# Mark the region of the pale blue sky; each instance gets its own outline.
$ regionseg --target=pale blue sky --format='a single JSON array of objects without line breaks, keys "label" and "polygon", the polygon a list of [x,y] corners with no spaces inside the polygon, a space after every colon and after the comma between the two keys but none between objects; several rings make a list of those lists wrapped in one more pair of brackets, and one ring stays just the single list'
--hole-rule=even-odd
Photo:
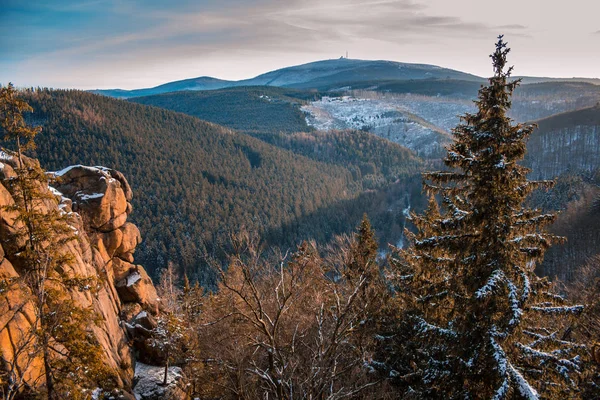
[{"label": "pale blue sky", "polygon": [[593,0],[392,0],[84,0],[0,0],[0,83],[11,81],[19,86],[40,86],[78,88],[137,88],[153,86],[170,81],[206,75],[224,79],[244,79],[281,67],[341,56],[348,50],[350,58],[393,60],[404,62],[429,63],[486,76],[491,72],[488,56],[498,33],[503,33],[513,50],[510,59],[517,75],[600,77],[600,2]]}]

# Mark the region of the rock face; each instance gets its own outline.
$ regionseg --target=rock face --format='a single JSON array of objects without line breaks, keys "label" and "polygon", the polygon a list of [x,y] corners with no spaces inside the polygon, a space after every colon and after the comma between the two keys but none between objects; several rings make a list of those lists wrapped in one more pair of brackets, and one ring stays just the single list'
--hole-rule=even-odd
[{"label": "rock face", "polygon": [[[150,278],[142,266],[134,264],[133,253],[142,239],[138,228],[126,220],[132,208],[129,202],[132,198],[132,191],[124,176],[119,172],[103,167],[89,167],[78,165],[54,173],[58,181],[47,189],[56,196],[45,202],[49,209],[54,207],[75,216],[73,228],[77,233],[79,240],[67,243],[64,250],[72,255],[74,260],[69,267],[80,276],[92,276],[100,278],[101,286],[95,295],[74,291],[70,295],[78,303],[85,307],[91,306],[104,321],[94,327],[94,332],[104,351],[106,364],[115,372],[115,378],[120,387],[130,391],[133,385],[134,369],[134,356],[124,319],[129,320],[144,312],[151,313],[157,309],[157,294]],[[15,202],[2,181],[13,176],[16,159],[0,151],[0,354],[11,361],[14,357],[14,345],[19,341],[19,337],[34,320],[32,306],[27,300],[27,288],[22,286],[14,287],[1,284],[10,279],[19,277],[19,267],[14,263],[15,255],[24,244],[14,240],[19,223],[14,213],[5,209]],[[32,382],[42,374],[42,366],[35,362],[21,368],[26,380]],[[26,159],[26,163],[38,163],[34,160]]]},{"label": "rock face", "polygon": [[127,180],[120,172],[104,167],[90,167],[78,165],[69,167],[55,173],[59,181],[55,189],[72,202],[72,209],[82,216],[83,224],[96,258],[103,264],[103,269],[111,285],[110,289],[120,301],[121,305],[125,303],[138,303],[144,308],[154,310],[157,305],[158,296],[150,278],[142,266],[133,264],[135,248],[141,241],[141,235],[138,228],[127,220],[128,213],[133,209],[129,202],[133,195]]}]

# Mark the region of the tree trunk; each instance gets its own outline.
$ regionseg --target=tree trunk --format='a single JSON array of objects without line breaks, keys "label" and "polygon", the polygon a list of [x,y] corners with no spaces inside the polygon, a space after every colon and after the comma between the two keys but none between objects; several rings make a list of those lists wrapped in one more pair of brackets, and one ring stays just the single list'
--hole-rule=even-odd
[{"label": "tree trunk", "polygon": [[49,353],[47,344],[45,339],[44,341],[44,347],[43,352],[44,364],[46,384],[47,396],[48,400],[54,400],[55,396],[54,391],[54,384],[51,369],[49,362]]},{"label": "tree trunk", "polygon": [[163,382],[162,385],[165,386],[167,386],[168,382],[168,376],[169,358],[169,353],[167,350],[166,355],[166,357],[165,364]]}]

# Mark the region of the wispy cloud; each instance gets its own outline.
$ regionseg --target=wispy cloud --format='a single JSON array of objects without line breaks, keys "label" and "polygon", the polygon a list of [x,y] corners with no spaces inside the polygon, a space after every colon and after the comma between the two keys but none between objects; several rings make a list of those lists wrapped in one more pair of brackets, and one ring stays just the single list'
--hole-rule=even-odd
[{"label": "wispy cloud", "polygon": [[[245,60],[290,60],[289,63],[339,55],[346,49],[367,57],[387,57],[391,50],[408,62],[409,49],[415,62],[424,61],[445,64],[451,48],[479,49],[502,32],[509,37],[529,40],[544,30],[529,26],[529,17],[515,18],[509,13],[491,15],[483,10],[476,16],[466,0],[337,0],[172,0],[168,2],[161,0],[29,0],[4,0],[5,6],[0,14],[0,46],[6,53],[0,63],[9,66],[11,73],[48,76],[52,74],[66,80],[80,71],[106,71],[102,76],[127,76],[131,79],[165,70],[173,65],[189,65],[176,77],[186,78],[185,74],[209,74],[208,65],[244,62],[237,66],[239,77],[248,77],[259,68]],[[439,55],[440,59],[421,59],[421,54]],[[167,78],[166,72],[149,84]],[[521,0],[506,0],[514,6]]]},{"label": "wispy cloud", "polygon": [[500,29],[518,30],[522,30],[527,29],[527,26],[526,26],[519,24],[507,24],[505,25],[501,25],[496,27]]},{"label": "wispy cloud", "polygon": [[[188,48],[192,46],[220,48],[224,51],[252,48],[257,51],[291,51],[306,50],[335,41],[347,41],[356,38],[367,38],[386,41],[396,41],[410,36],[414,41],[418,35],[423,40],[440,36],[466,36],[478,34],[495,34],[498,30],[492,26],[477,22],[470,22],[457,17],[432,15],[424,4],[407,0],[292,0],[287,1],[263,0],[250,5],[246,2],[233,0],[196,2],[188,1],[180,2],[179,7],[164,8],[164,2],[159,1],[122,3],[105,0],[98,0],[79,4],[80,10],[102,12],[104,16],[89,17],[86,26],[65,27],[55,31],[50,30],[35,53],[45,56],[105,55],[109,57],[124,52],[144,52],[145,48],[163,46]],[[73,10],[70,6],[42,2],[56,11]],[[522,30],[526,27],[514,25],[503,28]],[[111,20],[110,30],[105,22],[104,18]],[[51,41],[58,42],[61,46],[50,46]]]}]

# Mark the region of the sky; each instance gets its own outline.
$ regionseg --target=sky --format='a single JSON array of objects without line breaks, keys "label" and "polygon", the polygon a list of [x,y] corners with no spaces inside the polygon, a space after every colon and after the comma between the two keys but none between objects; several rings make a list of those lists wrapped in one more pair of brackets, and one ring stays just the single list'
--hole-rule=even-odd
[{"label": "sky", "polygon": [[504,34],[512,50],[508,61],[515,66],[514,75],[557,77],[600,77],[600,0],[226,0],[0,0],[0,84],[12,82],[16,85],[82,89],[109,88],[131,89],[149,87],[176,80],[204,76],[235,80],[249,78],[278,68],[347,55],[354,59],[378,59],[437,65],[488,77],[492,72],[489,58],[498,34]]}]

